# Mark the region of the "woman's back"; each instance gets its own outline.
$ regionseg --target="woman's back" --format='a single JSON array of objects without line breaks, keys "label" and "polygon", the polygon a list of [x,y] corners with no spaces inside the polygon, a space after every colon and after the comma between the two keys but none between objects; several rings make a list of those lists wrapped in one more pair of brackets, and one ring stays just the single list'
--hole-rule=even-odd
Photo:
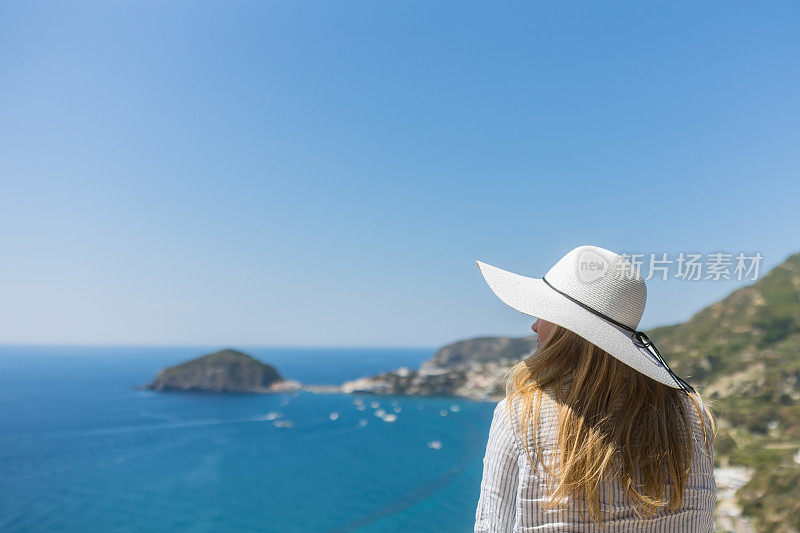
[{"label": "woman's back", "polygon": [[509,306],[537,319],[532,328],[540,342],[535,352],[513,366],[505,380],[506,400],[499,403],[492,422],[475,525],[475,531],[712,531],[715,494],[713,471],[714,418],[694,389],[671,369],[647,333],[638,329],[647,299],[646,283],[636,267],[623,256],[596,246],[578,246],[563,257],[541,278],[529,278],[478,262],[490,289]]},{"label": "woman's back", "polygon": [[[691,466],[686,482],[680,507],[673,513],[663,510],[649,518],[640,518],[618,480],[611,479],[607,488],[601,489],[599,501],[601,515],[598,528],[585,509],[583,518],[575,502],[568,502],[561,508],[547,509],[548,496],[554,482],[540,461],[549,466],[555,452],[558,405],[551,394],[542,393],[535,441],[536,449],[527,454],[520,436],[526,435],[528,444],[533,442],[533,427],[530,423],[524,432],[520,426],[520,413],[519,396],[513,400],[513,417],[507,410],[508,398],[499,402],[495,410],[485,457],[481,493],[476,514],[475,531],[511,531],[515,532],[538,531],[671,531],[701,532],[712,531],[716,488],[713,473],[713,447],[710,455],[706,449],[700,416],[688,396],[683,396],[693,435]],[[709,421],[706,420],[706,434],[710,437],[708,433]]]}]

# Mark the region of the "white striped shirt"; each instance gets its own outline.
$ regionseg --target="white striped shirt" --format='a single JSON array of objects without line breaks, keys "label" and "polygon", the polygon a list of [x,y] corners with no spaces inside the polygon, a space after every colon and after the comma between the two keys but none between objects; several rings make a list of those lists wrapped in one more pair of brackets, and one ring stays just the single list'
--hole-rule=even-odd
[{"label": "white striped shirt", "polygon": [[[606,529],[598,529],[584,509],[585,521],[571,502],[565,512],[543,509],[547,501],[546,475],[541,467],[533,469],[518,436],[510,424],[519,422],[519,403],[514,401],[515,417],[511,422],[506,411],[507,398],[503,398],[495,408],[483,465],[483,475],[475,519],[475,532],[650,532],[683,532],[700,533],[713,531],[714,509],[716,490],[713,468],[713,451],[710,457],[705,449],[699,417],[690,400],[686,399],[694,436],[692,462],[684,493],[682,506],[673,513],[663,511],[649,519],[639,519],[616,478],[611,482],[608,490],[602,490],[600,497],[601,523]],[[558,413],[555,401],[546,393],[542,397],[537,444],[547,465],[551,457]],[[538,461],[531,441],[532,427],[528,430],[528,443],[533,460]]]}]

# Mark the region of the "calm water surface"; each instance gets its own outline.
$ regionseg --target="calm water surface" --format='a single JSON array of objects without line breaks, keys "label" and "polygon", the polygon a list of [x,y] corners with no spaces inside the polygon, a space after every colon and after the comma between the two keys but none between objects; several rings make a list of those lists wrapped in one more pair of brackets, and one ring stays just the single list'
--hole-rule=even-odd
[{"label": "calm water surface", "polygon": [[[145,383],[161,368],[207,353],[203,348],[106,348],[0,347],[0,531],[389,531],[471,531],[479,490],[483,456],[494,404],[444,398],[388,397],[305,393],[265,395],[221,395],[158,393],[134,390],[133,386]],[[306,383],[334,383],[402,366],[416,367],[433,353],[427,349],[349,349],[253,348],[245,350],[276,366],[285,376]],[[398,420],[388,424],[375,415],[376,408],[395,413]],[[271,412],[294,425],[290,428],[276,427]],[[427,446],[432,439],[442,442],[439,450]],[[354,401],[364,399],[365,409],[359,411]]]}]

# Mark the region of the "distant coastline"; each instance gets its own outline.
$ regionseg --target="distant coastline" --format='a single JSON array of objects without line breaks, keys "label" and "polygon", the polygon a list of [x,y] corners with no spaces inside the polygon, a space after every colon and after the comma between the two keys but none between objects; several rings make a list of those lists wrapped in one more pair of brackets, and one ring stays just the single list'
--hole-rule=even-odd
[{"label": "distant coastline", "polygon": [[337,384],[305,384],[295,380],[283,378],[279,370],[272,365],[261,361],[249,354],[229,348],[205,355],[165,369],[158,373],[150,383],[136,388],[165,392],[252,393],[257,394],[289,392],[301,390],[316,393],[461,397],[481,401],[497,401],[505,394],[501,378],[514,362],[536,347],[535,337],[518,338],[486,337],[459,341],[442,347],[429,359],[422,362],[419,369],[403,366],[371,376],[360,377]]}]

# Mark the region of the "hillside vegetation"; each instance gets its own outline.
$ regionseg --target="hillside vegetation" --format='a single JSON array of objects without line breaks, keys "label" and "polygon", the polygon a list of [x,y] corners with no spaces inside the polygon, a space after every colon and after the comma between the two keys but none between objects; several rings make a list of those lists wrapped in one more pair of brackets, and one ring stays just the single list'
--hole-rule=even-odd
[{"label": "hillside vegetation", "polygon": [[685,323],[651,330],[648,334],[657,344],[674,370],[694,384],[707,396],[720,422],[716,450],[717,464],[746,466],[755,469],[751,480],[736,493],[744,515],[751,517],[756,530],[774,532],[800,531],[800,375],[800,254],[794,254],[755,283],[736,291],[721,301],[702,310]]}]

